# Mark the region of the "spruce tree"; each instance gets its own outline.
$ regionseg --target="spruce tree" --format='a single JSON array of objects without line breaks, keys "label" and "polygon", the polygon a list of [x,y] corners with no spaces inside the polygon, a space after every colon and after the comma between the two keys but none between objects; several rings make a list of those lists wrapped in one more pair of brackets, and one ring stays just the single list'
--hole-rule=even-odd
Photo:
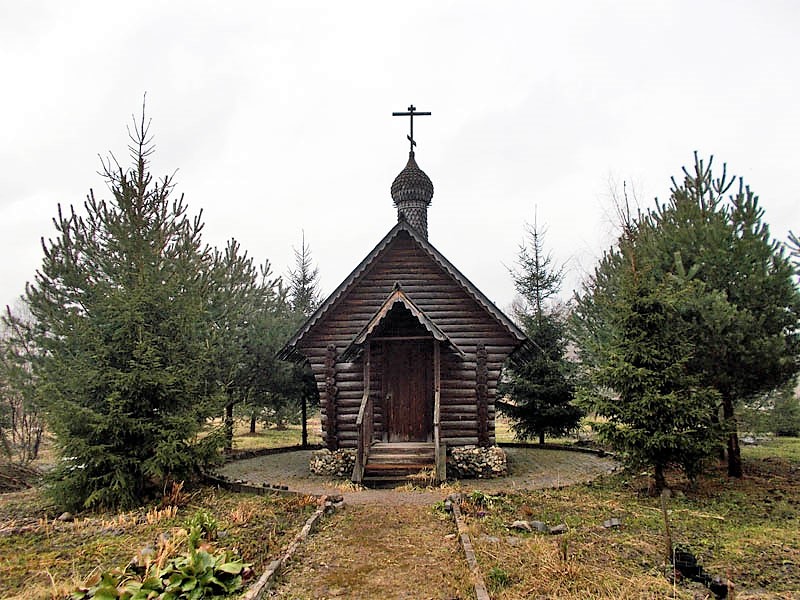
[{"label": "spruce tree", "polygon": [[111,193],[110,200],[98,200],[91,190],[81,212],[73,206],[65,212],[59,205],[55,238],[43,242],[44,258],[33,282],[26,287],[25,301],[34,319],[31,324],[21,323],[41,357],[34,364],[38,400],[46,410],[49,427],[55,435],[62,461],[52,475],[52,491],[61,504],[71,508],[130,507],[171,479],[184,478],[214,457],[219,436],[202,434],[208,418],[220,413],[206,385],[210,323],[208,310],[210,254],[201,241],[202,215],[190,216],[183,197],[174,197],[174,181],[169,175],[156,181],[149,171],[149,159],[154,149],[144,113],[130,135],[131,168],[123,168],[113,157],[103,162],[103,173]]},{"label": "spruce tree", "polygon": [[498,403],[499,407],[511,417],[513,430],[518,438],[538,437],[540,444],[544,444],[545,435],[557,436],[564,435],[577,428],[583,413],[573,402],[574,386],[571,380],[572,367],[565,357],[566,351],[565,322],[559,310],[549,302],[559,291],[563,278],[563,269],[554,268],[551,255],[544,250],[543,234],[535,220],[533,225],[527,227],[527,241],[520,246],[517,258],[517,267],[510,271],[520,300],[514,307],[515,316],[532,342],[532,348],[525,357],[515,360],[507,366],[500,392],[509,396],[511,403]]},{"label": "spruce tree", "polygon": [[300,320],[304,320],[314,312],[320,303],[319,278],[319,270],[312,262],[310,246],[306,243],[303,231],[300,249],[294,248],[295,264],[294,268],[289,271],[289,292],[292,308]]},{"label": "spruce tree", "polygon": [[[306,242],[303,230],[300,250],[294,249],[295,267],[289,271],[289,294],[296,327],[298,327],[315,312],[321,302],[321,294],[319,288],[319,268],[312,263],[310,246]],[[293,365],[291,369],[292,373],[291,382],[292,396],[298,400],[300,405],[302,429],[302,446],[308,445],[307,418],[308,407],[319,404],[319,396],[315,378],[309,364],[306,362]]]}]

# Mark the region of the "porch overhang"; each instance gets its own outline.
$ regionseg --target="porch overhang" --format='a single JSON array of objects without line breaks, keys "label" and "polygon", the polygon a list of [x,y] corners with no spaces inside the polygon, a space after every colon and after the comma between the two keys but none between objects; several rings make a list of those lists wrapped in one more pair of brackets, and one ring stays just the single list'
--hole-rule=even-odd
[{"label": "porch overhang", "polygon": [[396,303],[401,303],[431,335],[434,339],[447,345],[462,357],[467,356],[449,336],[430,319],[420,307],[416,305],[404,291],[399,281],[395,285],[393,290],[367,324],[355,337],[341,355],[341,361],[351,361],[357,357],[363,349],[364,343],[368,341],[376,329]]}]

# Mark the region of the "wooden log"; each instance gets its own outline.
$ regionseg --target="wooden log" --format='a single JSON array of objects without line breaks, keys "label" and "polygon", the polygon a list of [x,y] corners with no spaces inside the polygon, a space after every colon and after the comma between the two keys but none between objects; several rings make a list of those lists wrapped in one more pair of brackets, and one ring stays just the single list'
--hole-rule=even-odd
[{"label": "wooden log", "polygon": [[336,384],[336,346],[330,345],[326,347],[325,370],[325,386],[324,397],[326,417],[324,431],[328,449],[335,450],[338,445],[337,431],[336,398],[337,391]]},{"label": "wooden log", "polygon": [[357,391],[360,395],[363,391],[364,383],[359,380],[357,381],[343,376],[339,382],[338,380],[337,386],[339,389],[341,394],[345,392],[353,390]]},{"label": "wooden log", "polygon": [[478,420],[467,420],[459,421],[443,420],[441,424],[442,431],[448,432],[457,431],[466,431],[472,433],[477,432]]},{"label": "wooden log", "polygon": [[477,445],[477,436],[473,435],[469,435],[465,433],[464,435],[456,436],[443,436],[443,438],[446,442],[449,448],[450,447],[472,445]]}]

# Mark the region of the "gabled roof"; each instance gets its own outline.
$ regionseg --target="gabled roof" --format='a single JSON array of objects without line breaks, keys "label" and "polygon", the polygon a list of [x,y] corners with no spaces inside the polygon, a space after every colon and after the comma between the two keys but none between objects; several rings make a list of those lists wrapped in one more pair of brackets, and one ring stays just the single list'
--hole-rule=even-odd
[{"label": "gabled roof", "polygon": [[384,237],[351,273],[317,309],[306,321],[278,353],[278,358],[289,360],[300,360],[304,358],[297,350],[297,344],[347,293],[373,263],[401,232],[405,232],[446,272],[504,328],[522,344],[529,340],[524,332],[500,310],[470,281],[439,252],[432,244],[405,221],[399,221]]},{"label": "gabled roof", "polygon": [[354,358],[360,348],[396,304],[400,302],[437,341],[446,343],[463,357],[465,353],[432,321],[422,309],[416,305],[402,289],[400,284],[396,283],[393,290],[376,313],[369,322],[353,340],[346,350],[342,354],[342,360],[348,361],[350,358]]}]

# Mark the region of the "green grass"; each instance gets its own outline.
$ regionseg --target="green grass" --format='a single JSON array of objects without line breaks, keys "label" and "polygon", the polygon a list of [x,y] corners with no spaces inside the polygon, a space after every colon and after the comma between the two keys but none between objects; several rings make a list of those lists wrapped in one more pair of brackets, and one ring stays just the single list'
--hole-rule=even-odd
[{"label": "green grass", "polygon": [[[300,425],[288,425],[285,429],[265,428],[259,423],[254,434],[249,432],[249,421],[237,420],[234,429],[234,449],[239,451],[292,446],[302,444],[302,430]],[[308,426],[308,444],[318,444],[322,441],[318,415],[309,417]]]},{"label": "green grass", "polygon": [[[538,443],[538,438],[518,439],[513,431],[511,419],[503,414],[498,414],[495,420],[495,438],[498,443],[525,442],[534,443]],[[592,427],[593,419],[585,418],[581,422],[578,431],[571,435],[555,437],[550,436],[546,436],[545,442],[549,444],[573,444],[580,440],[594,439],[594,433]]]},{"label": "green grass", "polygon": [[757,445],[742,445],[742,454],[745,460],[749,458],[756,459],[763,459],[770,458],[786,460],[796,463],[800,463],[800,438],[794,437],[775,437],[771,436],[762,441]]}]

